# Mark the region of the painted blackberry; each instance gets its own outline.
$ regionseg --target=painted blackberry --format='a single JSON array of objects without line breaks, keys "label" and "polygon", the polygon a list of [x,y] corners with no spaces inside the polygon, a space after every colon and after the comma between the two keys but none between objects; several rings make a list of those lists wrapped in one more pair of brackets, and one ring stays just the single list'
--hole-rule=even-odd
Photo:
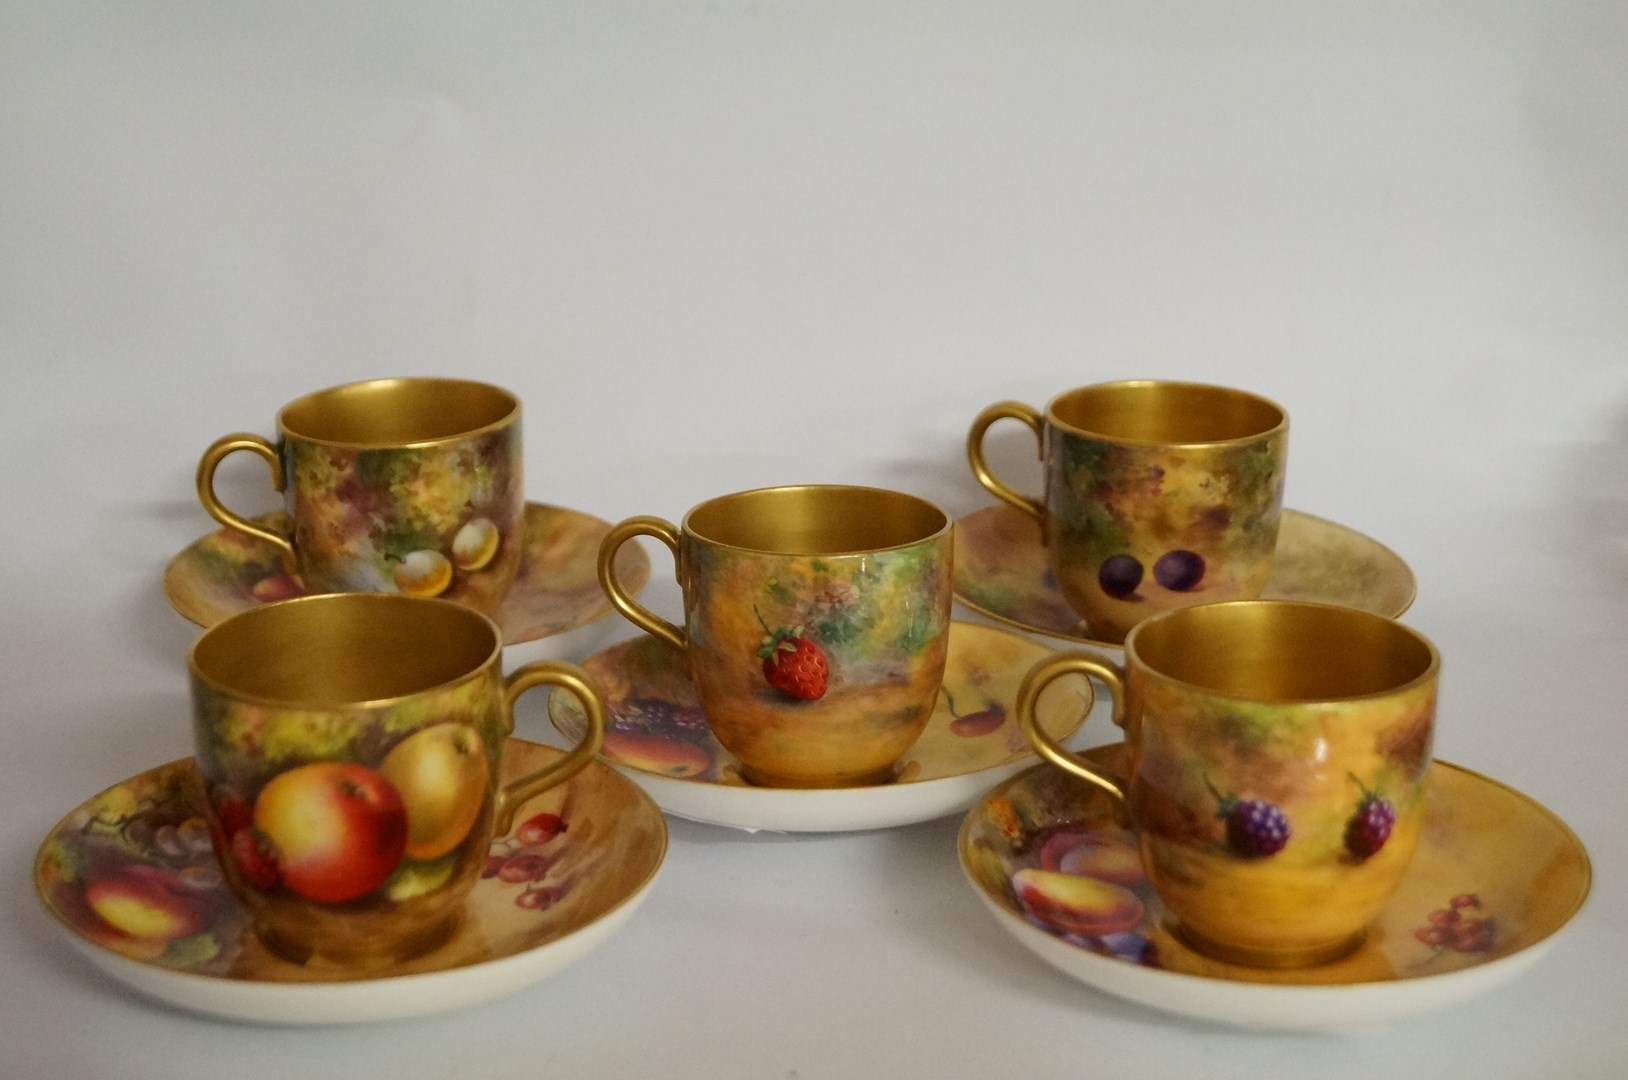
[{"label": "painted blackberry", "polygon": [[1235,855],[1245,858],[1259,858],[1273,855],[1285,846],[1291,834],[1291,827],[1286,816],[1280,808],[1266,800],[1254,798],[1242,799],[1220,792],[1206,775],[1203,782],[1218,803],[1217,818],[1224,820],[1227,846]]},{"label": "painted blackberry", "polygon": [[1237,855],[1247,858],[1259,858],[1274,854],[1285,846],[1291,834],[1289,822],[1280,808],[1264,799],[1223,799],[1219,815],[1225,819],[1228,846]]},{"label": "painted blackberry", "polygon": [[1388,801],[1357,781],[1362,793],[1361,798],[1352,816],[1348,819],[1344,833],[1344,843],[1348,852],[1359,861],[1367,859],[1382,849],[1394,828],[1396,817],[1394,806]]}]

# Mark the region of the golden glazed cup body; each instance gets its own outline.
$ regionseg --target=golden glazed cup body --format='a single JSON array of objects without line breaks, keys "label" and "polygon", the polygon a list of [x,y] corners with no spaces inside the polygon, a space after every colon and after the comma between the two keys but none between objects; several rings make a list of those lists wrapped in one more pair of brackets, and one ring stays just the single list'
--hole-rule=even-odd
[{"label": "golden glazed cup body", "polygon": [[[1138,832],[1142,861],[1180,936],[1202,952],[1227,961],[1263,967],[1303,966],[1332,960],[1354,949],[1397,886],[1416,846],[1424,810],[1424,780],[1430,764],[1439,668],[1435,647],[1414,631],[1380,616],[1330,605],[1258,599],[1192,607],[1153,617],[1127,635],[1124,666],[1084,651],[1044,659],[1026,676],[1017,700],[1019,724],[1044,758],[1110,793]],[[1067,673],[1086,673],[1107,685],[1129,754],[1126,776],[1109,775],[1058,745],[1033,723],[1034,701],[1048,683]]]},{"label": "golden glazed cup body", "polygon": [[[754,490],[717,497],[690,510],[679,527],[656,517],[631,518],[612,529],[599,549],[600,580],[611,600],[631,622],[682,651],[715,737],[738,759],[748,780],[766,785],[805,787],[851,786],[885,781],[931,717],[945,669],[952,593],[952,521],[943,510],[915,496],[877,488],[811,485]],[[614,556],[621,545],[636,535],[656,536],[672,550],[684,605],[684,625],[675,625],[641,607],[614,577]]]},{"label": "golden glazed cup body", "polygon": [[[455,929],[464,898],[478,880],[493,836],[507,833],[518,805],[587,766],[603,740],[604,702],[579,667],[554,661],[530,664],[502,678],[500,633],[487,617],[450,601],[375,594],[330,594],[267,604],[232,616],[203,633],[189,653],[197,769],[215,849],[227,883],[249,912],[256,932],[272,950],[299,963],[314,957],[359,968],[387,966],[440,945]],[[581,701],[588,721],[582,743],[542,771],[500,784],[501,749],[513,726],[513,703],[524,690],[542,684],[560,687]]]},{"label": "golden glazed cup body", "polygon": [[[223,436],[205,452],[198,467],[197,488],[201,504],[222,525],[278,546],[293,584],[269,588],[272,593],[390,592],[455,600],[493,616],[517,574],[522,548],[523,492],[519,401],[508,391],[479,382],[434,378],[396,378],[349,384],[319,391],[291,402],[278,413],[276,443],[246,432]],[[242,449],[267,461],[275,489],[284,493],[293,532],[285,537],[224,507],[213,490],[213,474],[222,459]]]},{"label": "golden glazed cup body", "polygon": [[[1117,642],[1142,618],[1196,604],[1258,597],[1269,578],[1281,511],[1289,419],[1281,406],[1244,391],[1192,383],[1144,380],[1099,384],[1069,391],[1052,400],[1043,414],[1020,402],[1000,402],[982,411],[970,430],[966,452],[975,476],[992,494],[1036,519],[1061,593],[1098,639]],[[983,456],[984,433],[998,419],[1017,419],[1034,432],[1044,464],[1045,490],[1040,499],[1016,491],[994,474]]]}]

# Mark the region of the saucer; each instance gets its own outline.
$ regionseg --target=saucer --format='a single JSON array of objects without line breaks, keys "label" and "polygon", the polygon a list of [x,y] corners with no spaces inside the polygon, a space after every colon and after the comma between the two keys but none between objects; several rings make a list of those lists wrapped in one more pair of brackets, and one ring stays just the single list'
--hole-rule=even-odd
[{"label": "saucer", "polygon": [[[516,578],[496,617],[507,645],[526,642],[574,630],[608,613],[612,609],[598,582],[596,568],[599,543],[611,524],[581,512],[537,503],[527,503],[524,516],[525,548]],[[164,574],[164,591],[175,611],[204,628],[263,601],[297,595],[298,585],[285,575],[280,553],[271,544],[224,528],[200,538],[171,560]],[[642,589],[649,577],[649,557],[636,545],[623,545],[616,558],[617,576],[633,594]],[[273,529],[287,529],[287,515],[280,510],[252,520]]]},{"label": "saucer", "polygon": [[[959,835],[959,858],[976,892],[1006,929],[1044,960],[1091,987],[1159,1010],[1224,1024],[1268,1030],[1335,1031],[1370,1029],[1479,994],[1512,980],[1542,957],[1584,903],[1592,879],[1589,860],[1576,835],[1549,810],[1501,783],[1439,760],[1430,771],[1427,811],[1419,846],[1403,881],[1357,952],[1331,964],[1292,970],[1253,969],[1209,959],[1190,950],[1162,926],[1163,907],[1132,858],[1110,868],[1144,905],[1144,912],[1120,909],[1105,923],[1100,913],[1025,904],[1014,891],[1013,874],[1037,868],[1079,873],[1085,852],[1123,851],[1136,837],[1115,824],[1106,797],[1093,796],[1090,786],[1049,765],[1030,769],[991,792],[968,813]],[[1126,750],[1118,744],[1090,750],[1086,756],[1113,769],[1122,769]],[[1081,917],[1098,917],[1092,933],[1082,931]]]},{"label": "saucer", "polygon": [[[604,758],[638,782],[664,810],[682,818],[743,829],[800,832],[864,830],[910,824],[961,812],[992,786],[1032,761],[1028,745],[1010,714],[1023,673],[1054,650],[1002,629],[952,621],[943,689],[927,728],[901,761],[896,778],[889,783],[831,789],[757,787],[741,779],[737,760],[713,738],[678,651],[644,634],[603,650],[582,662],[606,694],[612,720],[602,751]],[[1090,682],[1081,675],[1059,679],[1038,702],[1043,727],[1061,740],[1084,722],[1094,700]],[[549,696],[550,719],[569,739],[582,730],[583,714],[573,699],[558,694]]]},{"label": "saucer", "polygon": [[[1092,638],[1056,586],[1035,520],[1011,506],[999,504],[966,515],[955,523],[955,597],[968,608],[1020,629],[1101,647],[1120,647]],[[1349,528],[1286,508],[1282,513],[1272,572],[1261,597],[1332,603],[1395,619],[1408,609],[1416,594],[1415,576],[1405,562],[1387,547]]]},{"label": "saucer", "polygon": [[[544,873],[511,884],[501,872],[476,883],[454,937],[435,950],[382,972],[359,973],[318,960],[301,966],[269,953],[249,927],[247,914],[223,882],[204,821],[191,759],[181,759],[132,777],[81,805],[60,822],[42,844],[33,867],[36,893],[73,943],[94,965],[133,989],[178,1007],[235,1020],[275,1024],[332,1024],[394,1019],[468,1006],[527,986],[574,962],[615,932],[642,902],[664,859],[668,833],[660,811],[636,786],[598,762],[519,808],[517,825],[545,811],[564,818],[565,828],[546,841]],[[552,747],[511,738],[506,742],[503,772],[512,778],[564,753]],[[125,884],[121,930],[101,919],[87,895],[88,883]],[[493,841],[494,856],[517,846],[513,836]],[[125,932],[140,924],[148,937]]]}]

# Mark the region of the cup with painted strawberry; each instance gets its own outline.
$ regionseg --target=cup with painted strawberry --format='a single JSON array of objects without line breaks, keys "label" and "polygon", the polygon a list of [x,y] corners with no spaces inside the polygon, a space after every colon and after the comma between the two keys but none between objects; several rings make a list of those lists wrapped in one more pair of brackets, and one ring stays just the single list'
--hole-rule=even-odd
[{"label": "cup with painted strawberry", "polygon": [[[1200,952],[1228,962],[1273,969],[1334,961],[1356,948],[1398,885],[1415,849],[1423,818],[1439,681],[1439,655],[1427,639],[1400,623],[1350,608],[1292,601],[1255,599],[1183,608],[1144,620],[1127,634],[1123,664],[1087,651],[1058,653],[1039,662],[1023,679],[1015,708],[1019,725],[1041,756],[1111,797],[1135,831],[1146,876],[1164,905],[1172,932]],[[1035,724],[1035,701],[1052,680],[1075,673],[1097,678],[1111,692],[1114,721],[1123,728],[1128,755],[1125,774],[1115,775],[1062,747]],[[1097,893],[1123,888],[1106,882]]]},{"label": "cup with painted strawberry", "polygon": [[[462,379],[410,376],[353,383],[317,391],[292,401],[278,412],[276,441],[244,431],[220,437],[204,452],[197,469],[197,493],[205,510],[230,531],[271,545],[281,553],[285,571],[256,585],[256,598],[269,599],[328,592],[390,592],[455,600],[494,616],[517,575],[523,545],[522,459],[519,400],[504,388]],[[247,518],[224,505],[215,492],[215,473],[222,460],[238,451],[247,451],[267,462],[275,490],[284,494],[287,525]]]},{"label": "cup with painted strawberry", "polygon": [[[189,654],[196,768],[210,831],[226,882],[246,910],[260,942],[284,959],[364,969],[384,968],[435,948],[456,932],[465,898],[480,878],[494,837],[506,834],[521,805],[589,765],[602,742],[606,714],[602,696],[578,666],[556,661],[536,661],[502,677],[500,631],[486,616],[448,600],[353,592],[271,602],[231,616],[201,634]],[[576,698],[588,720],[579,744],[526,775],[501,781],[502,758],[516,700],[527,688],[549,685]]]},{"label": "cup with painted strawberry", "polygon": [[[633,517],[612,528],[599,549],[599,580],[613,603],[632,623],[682,652],[709,725],[719,742],[738,759],[745,779],[766,786],[813,787],[857,786],[884,782],[927,724],[938,694],[946,661],[950,620],[953,522],[942,509],[914,495],[878,488],[837,485],[807,485],[759,489],[716,497],[691,509],[679,526],[658,517]],[[684,623],[678,626],[642,607],[616,578],[614,558],[621,545],[640,535],[654,537],[671,549],[683,597]]]}]

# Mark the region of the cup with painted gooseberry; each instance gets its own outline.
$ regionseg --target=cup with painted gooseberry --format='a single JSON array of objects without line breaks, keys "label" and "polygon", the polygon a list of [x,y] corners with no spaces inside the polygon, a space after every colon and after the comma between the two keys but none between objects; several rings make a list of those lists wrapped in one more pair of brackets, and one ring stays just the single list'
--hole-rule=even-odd
[{"label": "cup with painted gooseberry", "polygon": [[[455,600],[494,616],[517,574],[523,543],[522,457],[519,402],[511,392],[483,383],[451,378],[409,377],[374,380],[329,388],[295,399],[277,413],[277,441],[243,432],[222,436],[206,450],[197,468],[197,494],[205,510],[226,528],[270,543],[282,553],[288,580],[286,593],[391,592]],[[225,457],[241,449],[267,461],[275,490],[284,493],[291,530],[286,534],[225,507],[214,491],[214,472]]]},{"label": "cup with painted gooseberry", "polygon": [[[432,950],[455,933],[465,898],[480,877],[492,838],[507,832],[522,803],[590,764],[603,738],[606,707],[582,669],[562,662],[537,660],[502,678],[500,634],[490,619],[453,601],[352,592],[270,602],[229,617],[201,634],[189,654],[196,767],[210,830],[226,882],[244,906],[261,941],[274,953],[299,964],[319,959],[359,970],[384,967]],[[588,720],[580,743],[542,769],[501,784],[500,766],[516,700],[527,688],[549,685],[578,699]]]},{"label": "cup with painted gooseberry", "polygon": [[[980,412],[969,432],[966,453],[975,476],[988,491],[1036,521],[1060,592],[1096,640],[1117,643],[1138,621],[1159,612],[1201,603],[1258,597],[1271,572],[1281,511],[1289,419],[1281,406],[1249,392],[1204,384],[1157,380],[1138,380],[1088,385],[1059,395],[1041,412],[1023,402],[1001,401]],[[984,433],[1000,419],[1017,419],[1034,433],[1044,465],[1044,494],[1039,498],[1016,490],[992,472],[985,458]]]},{"label": "cup with painted gooseberry", "polygon": [[[1023,679],[1016,703],[1017,723],[1043,758],[1107,793],[1137,834],[1143,869],[1166,909],[1172,932],[1195,949],[1216,959],[1263,968],[1301,967],[1331,961],[1355,950],[1397,886],[1415,850],[1424,814],[1440,665],[1431,642],[1402,624],[1356,609],[1294,601],[1254,600],[1195,606],[1157,615],[1134,626],[1125,640],[1123,665],[1084,650],[1059,653],[1040,661]],[[1114,721],[1123,728],[1128,755],[1125,775],[1115,775],[1065,749],[1035,724],[1035,700],[1048,683],[1068,673],[1095,677],[1111,692]]]},{"label": "cup with painted gooseberry", "polygon": [[[682,652],[709,725],[721,744],[738,759],[744,779],[767,787],[858,787],[889,781],[899,760],[925,729],[944,677],[950,621],[953,522],[943,510],[914,495],[878,488],[838,485],[802,485],[760,489],[720,496],[693,507],[678,526],[658,517],[634,517],[615,526],[603,540],[598,561],[600,581],[613,604],[634,624]],[[683,597],[684,625],[676,625],[640,606],[616,578],[614,558],[622,544],[639,535],[654,537],[671,548]]]}]

